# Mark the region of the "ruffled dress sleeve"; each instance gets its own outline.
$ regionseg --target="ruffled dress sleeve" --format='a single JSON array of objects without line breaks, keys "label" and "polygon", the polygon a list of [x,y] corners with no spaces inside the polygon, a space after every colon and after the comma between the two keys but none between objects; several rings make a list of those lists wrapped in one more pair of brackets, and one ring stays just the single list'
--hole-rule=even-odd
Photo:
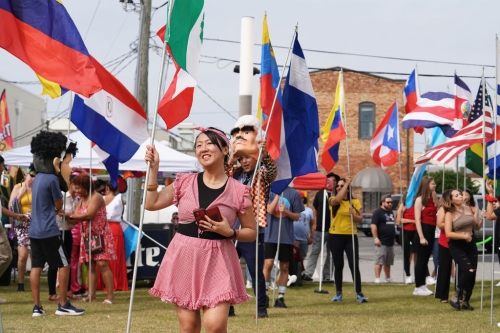
[{"label": "ruffled dress sleeve", "polygon": [[178,207],[178,203],[180,198],[182,198],[184,192],[183,189],[183,185],[185,180],[188,175],[189,174],[182,173],[178,173],[174,182],[173,183],[174,192],[173,195],[173,204],[177,207]]},{"label": "ruffled dress sleeve", "polygon": [[245,209],[248,207],[252,206],[251,195],[251,187],[244,185],[243,184],[244,188],[243,193],[242,192],[239,206],[239,212],[243,214],[245,213]]}]

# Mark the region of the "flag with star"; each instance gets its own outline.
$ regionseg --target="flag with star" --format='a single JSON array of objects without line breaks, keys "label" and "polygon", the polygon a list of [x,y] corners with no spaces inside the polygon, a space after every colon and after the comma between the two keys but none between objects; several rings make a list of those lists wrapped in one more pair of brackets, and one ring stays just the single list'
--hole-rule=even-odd
[{"label": "flag with star", "polygon": [[375,163],[384,169],[394,164],[398,161],[398,155],[400,155],[402,150],[401,145],[399,126],[398,105],[396,100],[390,108],[375,132],[370,143],[370,149],[372,157]]},{"label": "flag with star", "polygon": [[[466,150],[466,167],[478,175],[482,176],[485,169],[485,161],[487,161],[487,153],[485,158],[483,160],[483,153],[484,151],[482,143],[476,143]],[[482,84],[480,84],[476,97],[467,120],[468,123],[471,123],[483,115],[483,89]],[[485,86],[485,95],[486,93],[485,105],[491,113],[491,105],[488,100],[489,96]]]}]

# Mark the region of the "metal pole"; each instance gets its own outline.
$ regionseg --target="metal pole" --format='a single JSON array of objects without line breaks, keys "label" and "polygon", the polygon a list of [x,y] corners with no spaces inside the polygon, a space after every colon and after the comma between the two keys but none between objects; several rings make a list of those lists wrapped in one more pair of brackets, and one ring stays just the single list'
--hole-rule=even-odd
[{"label": "metal pole", "polygon": [[[255,249],[255,271],[254,278],[256,303],[255,306],[255,312],[256,324],[258,324],[258,304],[259,300],[258,287],[258,280],[259,264],[258,266],[259,258],[259,225],[258,220],[259,222],[259,216],[257,216],[256,219],[256,227],[257,235]],[[260,214],[260,209],[261,199],[260,201],[261,193],[261,177],[259,176],[257,184],[258,186],[258,197],[259,199],[257,205],[257,214]],[[259,169],[255,168],[254,174],[259,171],[260,171],[260,166],[259,164]]]},{"label": "metal pole", "polygon": [[[68,113],[68,123],[67,136],[67,140],[71,139],[70,138],[70,128],[71,122],[70,120],[72,109],[74,95],[72,91],[70,93],[70,101]],[[63,219],[63,228],[62,237],[63,243],[65,240],[66,222],[66,218],[64,213],[62,217]],[[66,193],[63,198],[63,211],[66,212]]]},{"label": "metal pole", "polygon": [[319,285],[319,289],[314,291],[316,293],[327,294],[328,292],[327,290],[323,290],[322,288],[323,268],[323,253],[324,241],[325,223],[326,213],[325,215],[325,210],[327,207],[327,198],[328,194],[325,188],[323,195],[323,202],[322,223],[322,229],[321,240],[320,261],[320,268]]},{"label": "metal pole", "polygon": [[[351,222],[351,230],[353,254],[353,271],[352,273],[353,277],[354,289],[354,293],[355,299],[357,299],[356,286],[356,274],[357,270],[356,259],[356,251],[354,233],[354,219],[352,214],[350,214]],[[346,152],[347,158],[348,176],[351,177],[350,166],[350,161],[348,139],[348,133],[347,118],[343,113],[345,109],[345,99],[341,97],[341,115],[345,125],[346,139]],[[352,188],[350,183],[349,186],[349,208],[353,207],[352,206]],[[342,75],[342,79],[341,81],[343,85],[343,72],[342,67],[339,75]]]},{"label": "metal pole", "polygon": [[[499,44],[498,37],[496,34],[495,38],[496,60],[495,91],[495,105],[491,105],[492,109],[492,113],[494,134],[494,170],[493,172],[494,176],[493,185],[495,195],[496,193],[496,177],[497,179],[496,170],[497,166],[496,162],[497,146],[497,121],[498,105],[497,107],[498,100],[496,100],[498,96],[498,77],[499,65],[498,61],[499,51]],[[491,273],[491,288],[490,311],[490,325],[493,325],[493,313],[494,291],[494,275],[495,253],[496,224],[499,222],[494,221],[493,226],[492,252]],[[483,159],[484,157],[486,148],[483,143]],[[483,205],[484,207],[486,202],[483,196]],[[483,229],[484,231],[484,224]]]},{"label": "metal pole", "polygon": [[[143,202],[141,206],[141,210],[139,228],[138,238],[135,253],[135,257],[133,271],[133,275],[128,316],[126,333],[130,333],[132,312],[137,276],[137,270],[139,258],[141,254],[140,250],[141,236],[143,228],[145,209],[145,205],[147,194],[148,183],[150,174],[150,162],[148,162],[143,192]],[[158,112],[158,107],[161,97],[161,84],[163,75],[166,53],[167,41],[164,41],[163,46],[162,55],[156,101],[154,112],[152,131],[150,144],[153,145],[154,143],[155,132]],[[172,7],[172,1],[170,1],[167,17],[169,18]],[[167,22],[166,39],[169,35],[169,22]]]},{"label": "metal pole", "polygon": [[[403,197],[402,182],[402,171],[401,154],[399,154],[398,157],[399,170],[400,192],[400,204],[401,202]],[[404,239],[404,225],[405,224],[401,223],[401,235],[400,239],[402,247],[403,254],[403,256],[405,252]],[[407,282],[406,281],[406,274],[403,268],[403,283]],[[404,265],[404,261],[403,259],[403,263]]]},{"label": "metal pole", "polygon": [[[92,233],[92,219],[89,219],[89,241],[89,247],[88,245],[89,253],[88,252],[89,264],[88,278],[89,286],[89,292],[88,299],[90,304],[92,301],[92,273],[91,275],[92,268],[91,270],[92,264],[92,250],[91,252],[92,246],[91,247],[92,241],[91,243],[92,239],[91,237]],[[90,165],[89,174],[90,178],[89,189],[89,206],[92,199],[92,141],[89,142],[90,146]],[[87,208],[88,210],[88,205]]]},{"label": "metal pole", "polygon": [[[273,268],[275,271],[275,266],[274,264],[278,261],[279,257],[280,243],[281,230],[282,218],[282,213],[280,210],[279,223],[278,230],[277,249],[275,257],[273,264]],[[273,291],[273,304],[275,301],[275,295],[276,287],[280,288],[279,287],[279,285],[277,285],[277,275],[275,272],[275,285]],[[278,206],[282,201],[283,203],[283,193],[281,193],[281,196],[279,200],[278,201]]]},{"label": "metal pole", "polygon": [[239,116],[247,115],[251,115],[252,111],[252,88],[254,43],[254,17],[242,17],[241,22],[240,53],[239,90]]},{"label": "metal pole", "polygon": [[[486,140],[485,135],[486,131],[485,118],[485,111],[484,107],[485,103],[485,83],[484,72],[484,68],[483,66],[482,75],[482,91],[483,121],[483,150],[485,149],[486,145]],[[482,252],[482,269],[481,288],[480,309],[482,312],[483,308],[484,288],[484,274],[485,252],[485,247],[483,243]],[[483,242],[485,238],[485,228],[483,228]],[[484,166],[485,159],[485,155],[483,152],[483,164]],[[485,195],[483,192],[483,203],[485,203]]]}]

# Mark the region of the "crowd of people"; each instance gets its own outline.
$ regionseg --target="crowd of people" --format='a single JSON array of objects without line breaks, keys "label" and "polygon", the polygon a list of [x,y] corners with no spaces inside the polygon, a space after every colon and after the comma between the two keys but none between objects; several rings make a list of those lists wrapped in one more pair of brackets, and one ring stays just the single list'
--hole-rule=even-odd
[{"label": "crowd of people", "polygon": [[[11,230],[10,235],[18,254],[17,262],[13,266],[17,271],[17,292],[24,292],[27,261],[31,258],[30,288],[34,303],[32,317],[46,316],[40,296],[40,275],[46,267],[49,293],[48,301],[58,302],[56,315],[81,315],[85,311],[72,305],[70,301],[80,301],[87,302],[96,300],[96,290],[104,290],[107,294],[102,304],[109,305],[114,303],[114,292],[118,290],[129,290],[122,228],[120,222],[123,212],[123,202],[116,188],[110,182],[92,181],[90,175],[80,170],[71,169],[69,163],[78,151],[76,144],[60,133],[42,132],[32,139],[31,148],[34,161],[27,169],[23,181],[13,187],[8,204],[9,209],[3,207],[2,214],[10,217]],[[12,250],[3,226],[0,230],[0,275],[11,266]],[[101,234],[104,244],[102,252],[94,249],[88,243],[88,238]],[[0,169],[5,170],[4,161],[0,157]],[[90,273],[90,280],[83,274],[85,270]],[[0,303],[6,303],[7,299],[0,299]],[[59,296],[56,290],[59,283]]]},{"label": "crowd of people", "polygon": [[[341,302],[343,298],[343,271],[345,257],[354,283],[357,302],[369,302],[362,291],[357,226],[363,219],[363,208],[360,200],[353,193],[349,174],[344,179],[333,173],[326,175],[334,188],[317,191],[311,206],[306,194],[288,186],[282,193],[273,193],[271,189],[278,172],[276,164],[266,150],[266,146],[254,117],[241,118],[229,135],[216,128],[196,128],[199,132],[194,145],[196,156],[204,172],[177,175],[175,181],[160,191],[157,177],[160,157],[154,146],[147,146],[145,158],[151,169],[144,208],[155,211],[176,204],[178,211],[171,217],[175,227],[175,234],[163,259],[150,294],[175,305],[181,331],[200,332],[203,325],[207,332],[227,330],[228,317],[235,315],[235,305],[249,300],[238,257],[245,258],[252,287],[257,300],[257,318],[268,318],[270,288],[277,288],[278,296],[273,304],[274,308],[287,308],[285,297],[287,288],[297,280],[290,280],[290,274],[300,275],[300,281],[311,281],[319,264],[322,283],[335,282],[336,291],[331,302]],[[81,315],[85,311],[72,305],[70,300],[96,301],[96,290],[105,290],[104,305],[115,304],[114,291],[128,289],[123,234],[120,224],[123,212],[123,199],[112,183],[94,182],[89,174],[71,169],[68,164],[78,151],[76,145],[60,133],[40,132],[32,141],[33,164],[27,169],[25,179],[14,187],[9,204],[10,210],[3,208],[1,213],[11,217],[18,250],[18,291],[23,293],[27,259],[31,248],[30,285],[34,303],[32,316],[45,316],[40,297],[40,277],[43,267],[48,264],[49,301],[58,301],[57,315]],[[395,223],[402,228],[403,258],[407,284],[415,283],[414,296],[429,296],[434,293],[426,287],[430,277],[428,266],[429,258],[434,253],[436,284],[435,297],[457,309],[474,310],[469,301],[474,288],[477,265],[477,250],[474,233],[481,228],[484,218],[495,220],[500,216],[500,209],[491,184],[487,183],[487,208],[480,213],[469,190],[448,189],[438,201],[434,179],[423,177],[411,206],[406,208],[404,196],[398,207],[394,207],[391,195],[382,195],[379,208],[372,213],[371,230],[373,236],[375,283],[392,282],[391,267],[394,263]],[[6,232],[0,228],[0,257],[0,274],[7,269],[12,259],[5,247]],[[449,300],[450,278],[453,273],[453,261],[458,264],[458,278],[454,295]],[[86,286],[82,274],[82,264],[91,275]],[[103,249],[87,243],[89,237],[96,243],[104,242]],[[326,253],[326,261],[320,259],[321,248]],[[59,283],[59,295],[55,292],[57,279]],[[412,276],[411,261],[415,264]]]}]

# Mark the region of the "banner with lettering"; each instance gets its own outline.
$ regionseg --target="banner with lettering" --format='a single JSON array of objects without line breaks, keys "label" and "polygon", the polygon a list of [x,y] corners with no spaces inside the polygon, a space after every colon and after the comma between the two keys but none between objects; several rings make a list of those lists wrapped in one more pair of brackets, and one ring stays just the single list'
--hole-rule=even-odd
[{"label": "banner with lettering", "polygon": [[4,151],[9,150],[13,148],[13,142],[11,129],[11,125],[9,116],[5,88],[0,97],[0,151]]}]

